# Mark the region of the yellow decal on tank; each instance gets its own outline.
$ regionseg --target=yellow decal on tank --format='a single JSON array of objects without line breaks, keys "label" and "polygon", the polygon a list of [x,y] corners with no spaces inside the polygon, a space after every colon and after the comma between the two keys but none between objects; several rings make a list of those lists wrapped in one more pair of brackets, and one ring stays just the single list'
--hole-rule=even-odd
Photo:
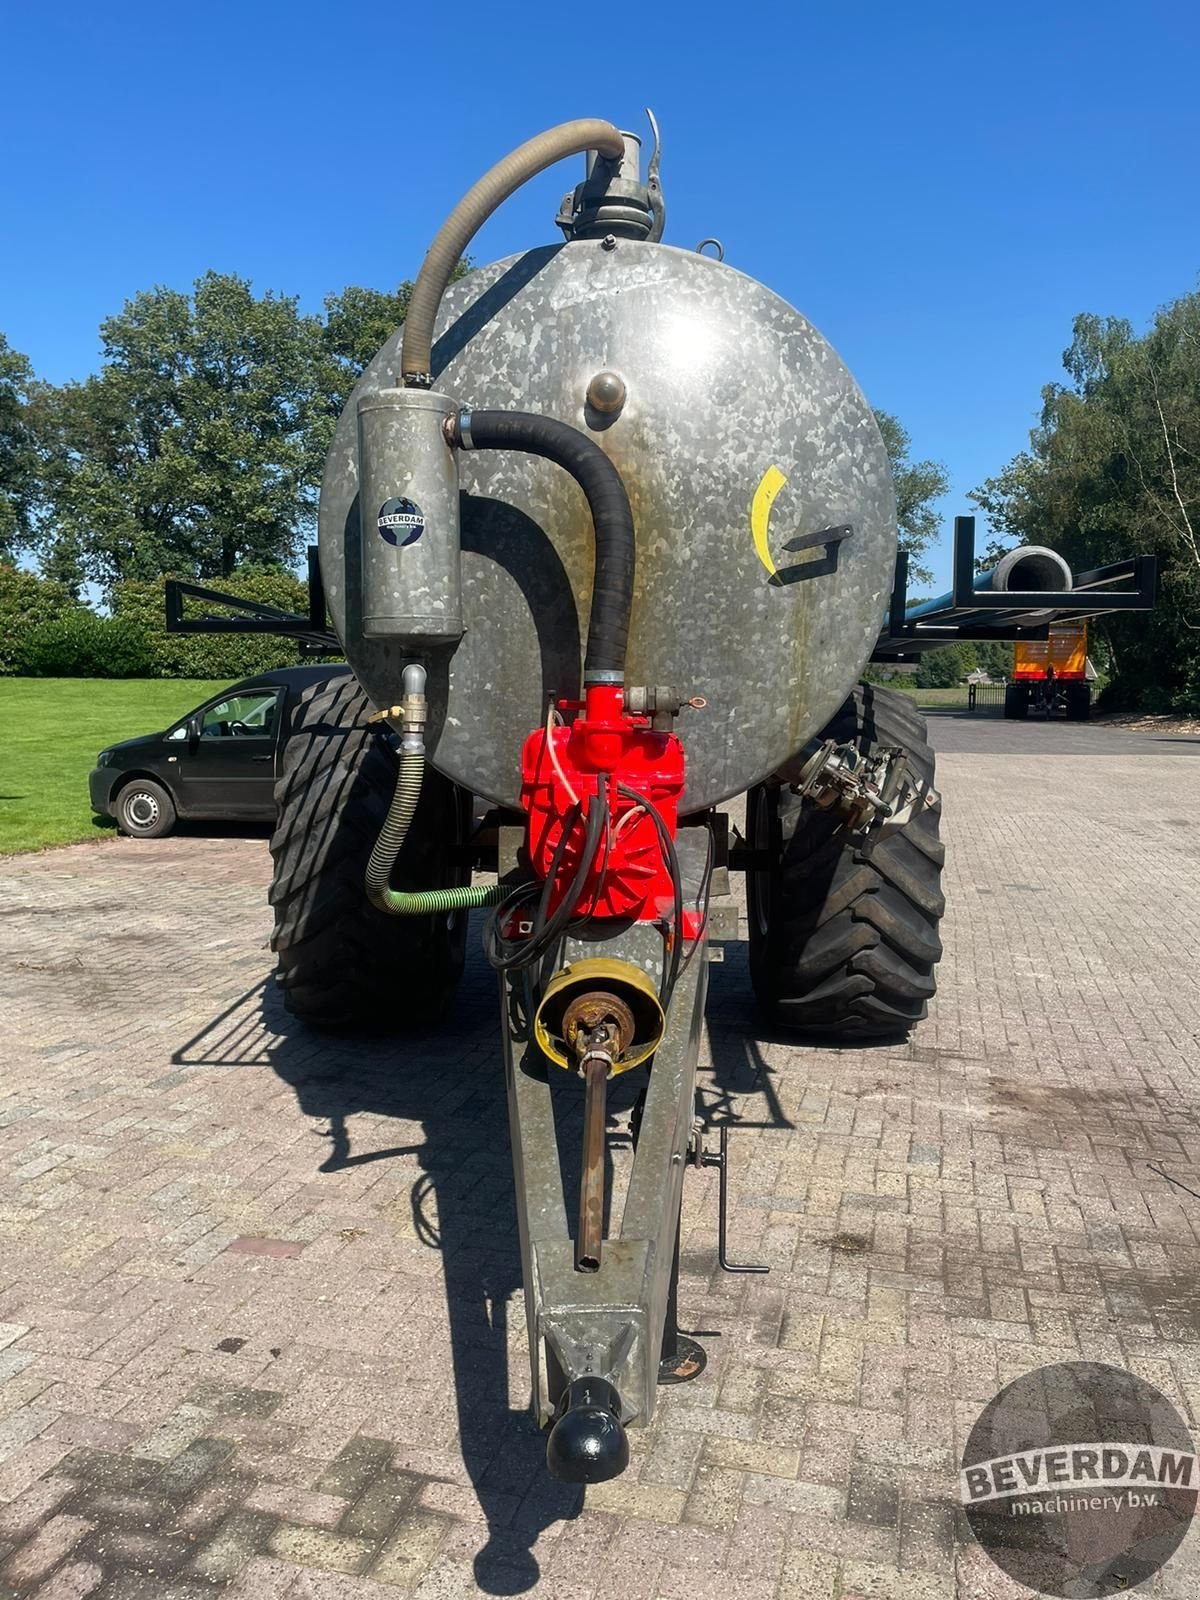
[{"label": "yellow decal on tank", "polygon": [[751,528],[756,552],[761,563],[772,579],[777,578],[777,570],[771,555],[768,540],[770,513],[775,499],[788,480],[776,465],[771,465],[764,474],[758,485],[753,497],[750,516]]}]

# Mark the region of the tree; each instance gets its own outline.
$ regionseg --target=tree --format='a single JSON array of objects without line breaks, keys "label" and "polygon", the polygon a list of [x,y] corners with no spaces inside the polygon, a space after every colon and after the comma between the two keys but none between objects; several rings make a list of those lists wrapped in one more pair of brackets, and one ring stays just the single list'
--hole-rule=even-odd
[{"label": "tree", "polygon": [[1109,702],[1167,711],[1200,708],[1200,294],[1193,293],[1159,310],[1146,334],[1137,337],[1128,321],[1083,315],[1075,319],[1073,340],[1063,359],[1069,382],[1045,387],[1041,422],[1031,435],[1031,446],[972,494],[1003,539],[1046,544],[1060,551],[1077,571],[1102,565],[1131,553],[1157,551],[1162,565],[1159,605],[1151,615],[1114,615],[1094,625],[1113,680]]},{"label": "tree", "polygon": [[21,642],[29,630],[72,614],[79,608],[70,591],[60,583],[0,559],[0,676],[15,673]]},{"label": "tree", "polygon": [[0,557],[12,558],[32,542],[34,515],[40,487],[40,462],[30,410],[33,371],[28,358],[11,347],[4,335],[0,333]]},{"label": "tree", "polygon": [[916,686],[920,688],[948,688],[957,686],[967,674],[977,666],[976,648],[970,642],[950,645],[923,653],[915,677]]},{"label": "tree", "polygon": [[[329,363],[326,379],[332,414],[336,419],[361,373],[405,319],[414,284],[406,279],[391,291],[351,286],[326,297],[323,342]],[[457,282],[473,268],[469,257],[457,263],[450,281]]]},{"label": "tree", "polygon": [[899,548],[910,555],[909,581],[928,582],[932,581],[932,572],[920,559],[939,533],[939,519],[933,503],[949,491],[948,472],[943,465],[932,460],[910,461],[911,437],[896,417],[877,409],[874,414],[881,433],[891,466],[895,490],[899,533]]},{"label": "tree", "polygon": [[392,292],[352,286],[326,298],[323,340],[327,352],[344,378],[343,404],[358,377],[387,340],[405,320],[414,283],[406,279]]},{"label": "tree", "polygon": [[276,566],[293,563],[311,527],[324,445],[323,346],[321,320],[300,315],[295,299],[268,293],[257,297],[245,279],[210,272],[198,279],[191,295],[160,287],[137,295],[102,325],[103,365],[98,375],[53,391],[44,398],[43,434],[47,442],[47,487],[53,513],[43,555],[48,566],[74,566],[107,587],[123,577],[151,577],[164,572],[226,577],[239,565]]},{"label": "tree", "polygon": [[1009,641],[977,641],[973,642],[977,665],[994,678],[1011,679],[1013,671],[1013,644]]}]

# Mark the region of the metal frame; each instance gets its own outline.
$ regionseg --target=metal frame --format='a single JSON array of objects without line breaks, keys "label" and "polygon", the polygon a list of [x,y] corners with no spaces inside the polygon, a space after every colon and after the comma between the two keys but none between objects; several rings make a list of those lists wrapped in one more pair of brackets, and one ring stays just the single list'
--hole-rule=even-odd
[{"label": "metal frame", "polygon": [[[908,555],[899,552],[887,620],[870,660],[880,663],[916,661],[928,649],[963,640],[1040,640],[1048,637],[1051,623],[1064,620],[1081,620],[1120,611],[1153,609],[1157,587],[1157,557],[1142,554],[1078,575],[1071,590],[1037,591],[996,591],[975,589],[975,517],[962,515],[954,520],[953,585],[945,606],[914,621],[907,616]],[[1114,589],[1110,586],[1132,580],[1133,588]],[[1028,620],[1035,611],[1040,617],[1035,623]]]},{"label": "metal frame", "polygon": [[[552,1075],[566,1072],[543,1059],[531,1036],[533,999],[527,979],[506,974],[501,977],[501,1004],[511,1141],[530,1353],[533,1413],[540,1424],[551,1422],[567,1384],[579,1376],[603,1377],[621,1394],[622,1421],[648,1422],[654,1413],[685,1175],[693,1138],[698,1052],[702,1033],[709,955],[706,930],[681,970],[667,1010],[664,1036],[653,1058],[628,1187],[619,1222],[613,1213],[598,1272],[577,1271],[555,1124]],[[565,937],[551,968],[600,954],[624,958],[658,978],[663,958],[662,934],[653,924],[632,924],[603,940]],[[704,866],[683,830],[680,839],[685,884]]]},{"label": "metal frame", "polygon": [[[341,655],[341,644],[329,626],[316,544],[307,548],[307,574],[309,594],[308,614],[290,613],[266,603],[236,596],[185,580],[169,579],[166,585],[166,630],[172,633],[223,633],[273,635],[296,638],[301,642],[303,655]],[[189,617],[184,616],[184,599],[189,597],[244,613],[235,617],[208,615]]]}]

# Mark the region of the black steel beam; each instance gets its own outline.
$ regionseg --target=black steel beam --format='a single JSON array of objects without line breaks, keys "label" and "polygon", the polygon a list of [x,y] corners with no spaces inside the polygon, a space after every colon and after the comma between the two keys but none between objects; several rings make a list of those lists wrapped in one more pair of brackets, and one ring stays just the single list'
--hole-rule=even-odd
[{"label": "black steel beam", "polygon": [[[225,633],[293,637],[301,643],[305,654],[341,654],[340,643],[329,627],[316,545],[307,549],[309,600],[308,615],[289,612],[268,603],[237,596],[189,581],[173,579],[167,581],[165,595],[167,632],[199,634]],[[238,616],[203,615],[191,618],[184,615],[184,598],[199,600],[209,605],[218,605],[243,614]]]},{"label": "black steel beam", "polygon": [[[1081,621],[1119,611],[1153,609],[1157,595],[1157,558],[1152,555],[1133,556],[1081,574],[1070,591],[995,591],[975,589],[975,517],[961,516],[954,519],[952,598],[945,608],[914,622],[907,615],[908,557],[898,553],[886,624],[870,660],[877,663],[919,660],[925,650],[961,640],[1037,640],[1047,638],[1049,628],[1054,622]],[[1113,590],[1107,586],[1132,579],[1131,589]],[[1039,623],[1017,622],[1039,613]]]},{"label": "black steel beam", "polygon": [[975,592],[974,586],[975,570],[975,516],[959,516],[954,519],[953,558],[953,590],[955,607],[964,609],[971,605]]},{"label": "black steel beam", "polygon": [[905,614],[907,599],[907,589],[909,558],[907,552],[899,551],[896,560],[894,580],[889,613],[889,630],[894,635],[902,633],[905,626]]}]

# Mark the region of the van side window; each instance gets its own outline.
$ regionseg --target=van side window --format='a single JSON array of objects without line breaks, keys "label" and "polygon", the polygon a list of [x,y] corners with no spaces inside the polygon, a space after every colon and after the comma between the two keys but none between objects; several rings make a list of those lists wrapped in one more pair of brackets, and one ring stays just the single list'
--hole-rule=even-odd
[{"label": "van side window", "polygon": [[279,697],[276,691],[265,693],[253,693],[230,697],[210,707],[204,712],[201,722],[200,735],[202,739],[237,737],[270,737],[274,731]]}]

